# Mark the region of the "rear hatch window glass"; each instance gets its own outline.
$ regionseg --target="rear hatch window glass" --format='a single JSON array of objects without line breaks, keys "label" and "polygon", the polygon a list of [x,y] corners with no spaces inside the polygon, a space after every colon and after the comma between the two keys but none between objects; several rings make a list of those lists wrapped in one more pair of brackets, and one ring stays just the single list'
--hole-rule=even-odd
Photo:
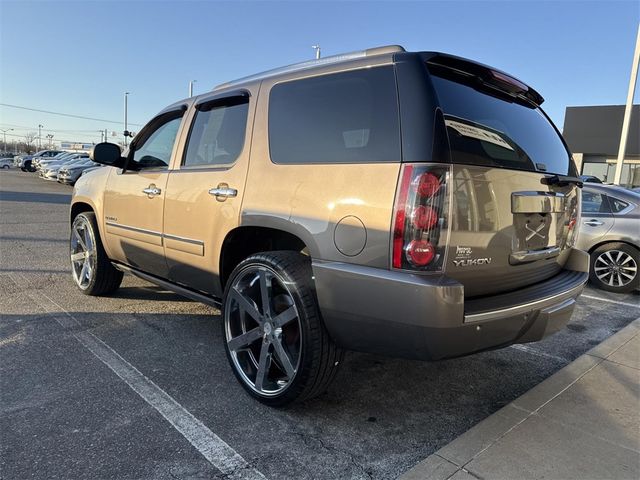
[{"label": "rear hatch window glass", "polygon": [[431,78],[443,111],[451,148],[452,161],[457,164],[465,164],[523,170],[564,175],[570,174],[570,159],[569,154],[556,130],[538,108],[480,91],[472,86],[432,74]]}]

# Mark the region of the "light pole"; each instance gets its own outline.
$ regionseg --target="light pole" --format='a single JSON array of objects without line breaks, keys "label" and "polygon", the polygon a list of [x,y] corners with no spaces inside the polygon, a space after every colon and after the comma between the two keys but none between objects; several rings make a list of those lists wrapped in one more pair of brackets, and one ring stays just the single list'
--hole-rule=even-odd
[{"label": "light pole", "polygon": [[321,57],[321,47],[318,43],[318,45],[313,45],[312,48],[315,49],[316,56],[315,57],[316,59],[320,59]]},{"label": "light pole", "polygon": [[191,80],[189,83],[189,98],[193,96],[193,84],[198,81],[196,80]]},{"label": "light pole", "polygon": [[6,151],[7,146],[6,141],[6,132],[14,130],[13,128],[8,128],[10,129],[0,129],[1,132],[2,130],[4,137],[4,143],[3,147]]},{"label": "light pole", "polygon": [[47,134],[46,137],[48,138],[49,142],[49,149],[53,148],[52,147],[52,140],[54,136],[53,134]]},{"label": "light pole", "polygon": [[127,120],[128,100],[128,96],[130,92],[124,92],[124,145],[126,148],[127,144],[127,138],[129,133],[127,130]]},{"label": "light pole", "polygon": [[38,126],[38,145],[40,150],[42,148],[41,141],[41,130],[44,126],[40,124]]}]

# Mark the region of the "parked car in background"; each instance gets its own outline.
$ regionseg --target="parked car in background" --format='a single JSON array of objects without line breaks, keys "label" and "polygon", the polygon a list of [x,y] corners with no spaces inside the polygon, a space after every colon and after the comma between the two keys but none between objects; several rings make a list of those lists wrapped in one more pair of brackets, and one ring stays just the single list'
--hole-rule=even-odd
[{"label": "parked car in background", "polygon": [[609,291],[621,293],[628,292],[640,288],[640,276],[638,270],[640,263],[640,194],[618,186],[585,183],[582,192],[582,220],[577,246],[590,254],[590,280],[596,287]]},{"label": "parked car in background", "polygon": [[458,356],[517,343],[535,342],[565,327],[588,278],[588,254],[575,248],[581,182],[562,136],[540,108],[543,99],[535,90],[505,73],[469,60],[434,52],[406,52],[402,47],[388,46],[289,66],[224,84],[203,95],[178,101],[161,111],[134,138],[125,154],[112,142],[95,145],[92,159],[111,167],[92,172],[75,184],[70,213],[70,261],[74,283],[84,294],[101,295],[117,290],[126,271],[198,301],[222,306],[221,335],[233,373],[249,394],[268,405],[279,406],[320,395],[333,379],[347,349],[427,360]]},{"label": "parked car in background", "polygon": [[20,156],[15,157],[14,165],[18,168],[19,168],[23,171],[27,171],[27,167],[25,165],[28,161],[30,166],[31,162],[32,157],[33,159],[33,155],[22,155]]},{"label": "parked car in background", "polygon": [[14,159],[12,158],[1,158],[0,161],[0,168],[5,169],[10,169],[13,164]]},{"label": "parked car in background", "polygon": [[70,165],[66,165],[60,168],[58,172],[57,178],[58,182],[70,185],[74,185],[78,178],[86,172],[92,170],[103,167],[103,166],[92,161],[90,160],[78,164]]},{"label": "parked car in background", "polygon": [[585,183],[597,183],[601,184],[603,183],[598,177],[591,175],[580,175],[580,179]]},{"label": "parked car in background", "polygon": [[57,162],[48,165],[41,168],[40,173],[41,178],[52,181],[57,181],[58,173],[61,167],[72,166],[91,161],[88,156],[81,155],[69,161]]}]

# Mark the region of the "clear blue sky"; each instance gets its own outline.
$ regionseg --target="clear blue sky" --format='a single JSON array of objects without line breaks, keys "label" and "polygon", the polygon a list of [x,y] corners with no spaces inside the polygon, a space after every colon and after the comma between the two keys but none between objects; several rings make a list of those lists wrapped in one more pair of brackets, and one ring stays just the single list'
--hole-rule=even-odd
[{"label": "clear blue sky", "polygon": [[[400,44],[409,50],[437,50],[468,57],[505,70],[533,86],[547,99],[544,108],[561,129],[566,106],[582,105],[621,104],[625,102],[636,34],[640,17],[640,1],[568,1],[330,2],[227,2],[129,1],[41,2],[0,0],[0,103],[119,121],[123,118],[123,91],[129,91],[129,122],[142,124],[166,105],[187,96],[189,80],[196,79],[195,93],[201,93],[224,81],[313,57],[312,44],[321,43],[323,56],[387,44]],[[99,129],[122,130],[122,124],[80,120],[0,106],[0,127],[19,135],[36,130],[39,123],[58,140],[100,141]]]}]

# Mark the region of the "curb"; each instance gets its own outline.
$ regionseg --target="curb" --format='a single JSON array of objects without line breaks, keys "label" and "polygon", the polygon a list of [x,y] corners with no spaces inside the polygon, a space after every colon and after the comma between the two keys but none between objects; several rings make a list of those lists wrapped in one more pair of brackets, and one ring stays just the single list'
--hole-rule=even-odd
[{"label": "curb", "polygon": [[398,480],[464,480],[477,478],[464,468],[465,466],[530,417],[537,414],[539,410],[566,390],[634,337],[640,333],[640,317],[590,350],[518,398],[482,421],[399,477]]}]

